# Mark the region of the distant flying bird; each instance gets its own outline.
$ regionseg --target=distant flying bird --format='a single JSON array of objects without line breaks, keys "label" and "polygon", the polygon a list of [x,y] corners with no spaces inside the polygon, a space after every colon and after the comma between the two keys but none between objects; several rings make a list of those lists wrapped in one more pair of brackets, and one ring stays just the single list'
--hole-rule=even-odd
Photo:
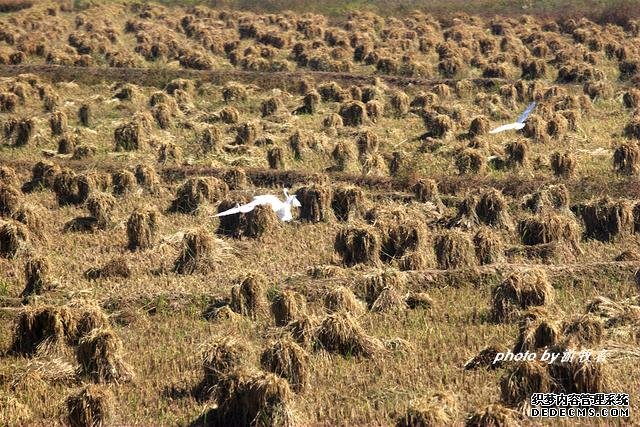
[{"label": "distant flying bird", "polygon": [[247,213],[253,210],[256,206],[263,205],[270,205],[273,210],[281,221],[287,222],[293,219],[291,211],[291,207],[301,207],[301,203],[297,199],[296,195],[289,195],[287,187],[284,192],[286,198],[285,201],[280,201],[276,195],[265,195],[255,196],[251,202],[243,205],[238,205],[234,208],[222,212],[213,216],[218,217],[242,213]]},{"label": "distant flying bird", "polygon": [[512,130],[519,130],[525,127],[525,122],[529,115],[536,106],[536,102],[535,101],[528,105],[527,109],[519,116],[516,122],[500,126],[490,131],[489,133],[492,134],[498,133],[503,131]]}]

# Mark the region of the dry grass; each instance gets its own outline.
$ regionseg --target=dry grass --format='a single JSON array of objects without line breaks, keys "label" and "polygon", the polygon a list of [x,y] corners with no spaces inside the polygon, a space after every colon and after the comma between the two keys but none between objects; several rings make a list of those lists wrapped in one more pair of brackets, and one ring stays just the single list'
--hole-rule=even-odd
[{"label": "dry grass", "polygon": [[17,400],[15,397],[8,395],[2,395],[0,398],[0,402],[2,405],[2,410],[0,413],[0,421],[7,425],[17,425],[29,423],[32,419],[33,415],[33,411],[26,405]]},{"label": "dry grass", "polygon": [[[518,407],[530,391],[548,384],[536,369],[461,369],[473,355],[479,368],[499,349],[610,348],[616,364],[556,366],[548,373],[563,390],[627,391],[637,389],[638,369],[633,349],[639,316],[633,252],[637,242],[636,122],[634,25],[607,28],[582,19],[554,21],[533,16],[450,16],[403,11],[396,20],[374,15],[361,5],[341,4],[340,19],[297,13],[253,14],[245,11],[97,2],[81,11],[37,1],[31,9],[0,16],[0,64],[4,76],[0,81],[0,116],[0,217],[0,353],[0,381],[0,425],[69,424],[65,398],[79,393],[78,381],[106,381],[112,398],[76,397],[72,419],[118,425],[249,425],[314,425],[416,425],[516,425],[528,422],[499,404],[501,376],[508,374],[503,397]],[[290,223],[279,223],[266,209],[218,220],[210,215],[267,192],[281,197],[286,186],[303,204]],[[539,102],[524,132],[487,135],[485,131],[508,121],[534,99]],[[488,80],[481,75],[504,75],[506,80]],[[632,425],[639,403],[631,400]],[[308,4],[304,12],[331,6]],[[75,226],[91,233],[67,232]],[[347,19],[343,10],[358,6]]]}]

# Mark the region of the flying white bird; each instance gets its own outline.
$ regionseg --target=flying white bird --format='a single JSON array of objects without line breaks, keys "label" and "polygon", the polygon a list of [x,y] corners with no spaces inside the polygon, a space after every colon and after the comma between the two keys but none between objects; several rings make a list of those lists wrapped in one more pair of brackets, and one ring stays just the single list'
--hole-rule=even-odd
[{"label": "flying white bird", "polygon": [[508,130],[519,130],[525,127],[525,122],[529,115],[536,106],[536,102],[535,101],[528,105],[528,106],[524,112],[519,116],[516,122],[500,126],[491,130],[489,133],[493,134]]},{"label": "flying white bird", "polygon": [[288,191],[285,187],[284,192],[286,198],[285,201],[280,201],[276,195],[265,195],[255,196],[251,202],[243,205],[238,205],[234,208],[219,213],[213,216],[218,217],[242,213],[247,213],[253,210],[256,206],[263,205],[270,205],[273,210],[281,221],[287,222],[293,219],[291,211],[291,207],[301,207],[301,203],[297,199],[296,195],[289,195]]}]

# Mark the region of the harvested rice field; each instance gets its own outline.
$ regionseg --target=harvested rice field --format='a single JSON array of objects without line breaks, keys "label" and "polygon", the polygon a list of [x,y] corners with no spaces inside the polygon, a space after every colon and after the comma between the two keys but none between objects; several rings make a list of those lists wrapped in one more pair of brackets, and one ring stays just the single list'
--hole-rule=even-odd
[{"label": "harvested rice field", "polygon": [[[468,10],[432,13],[426,7],[393,15],[355,9],[329,14],[284,10],[267,12],[230,7],[130,1],[1,1],[0,9],[0,426],[435,426],[640,425],[640,20],[630,15],[622,22],[544,14],[472,15]],[[628,413],[621,418],[531,417],[533,393],[629,393]],[[576,354],[571,360],[510,360],[505,354]],[[529,105],[533,109],[515,130],[493,133],[496,127],[514,122]]]}]

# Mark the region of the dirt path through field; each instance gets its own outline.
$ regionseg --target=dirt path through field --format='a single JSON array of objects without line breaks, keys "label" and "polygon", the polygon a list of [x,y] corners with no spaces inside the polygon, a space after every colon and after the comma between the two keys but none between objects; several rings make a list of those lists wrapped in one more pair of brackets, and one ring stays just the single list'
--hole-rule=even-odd
[{"label": "dirt path through field", "polygon": [[[302,78],[311,78],[317,82],[330,81],[335,81],[342,84],[372,84],[376,77],[388,84],[405,88],[411,86],[429,87],[440,83],[451,84],[457,81],[452,79],[429,79],[382,75],[366,75],[351,73],[323,72],[313,71],[275,72],[261,72],[230,70],[212,70],[208,71],[164,68],[125,68],[103,67],[84,67],[49,65],[0,65],[0,76],[5,77],[14,76],[25,73],[32,73],[55,82],[60,81],[73,81],[86,84],[97,84],[103,82],[125,81],[141,85],[162,87],[172,79],[181,78],[196,80],[221,85],[228,81],[233,81],[249,84],[255,84],[265,89],[276,88],[288,89],[294,87]],[[478,87],[488,87],[497,86],[510,81],[496,78],[479,78],[470,80]]]}]

